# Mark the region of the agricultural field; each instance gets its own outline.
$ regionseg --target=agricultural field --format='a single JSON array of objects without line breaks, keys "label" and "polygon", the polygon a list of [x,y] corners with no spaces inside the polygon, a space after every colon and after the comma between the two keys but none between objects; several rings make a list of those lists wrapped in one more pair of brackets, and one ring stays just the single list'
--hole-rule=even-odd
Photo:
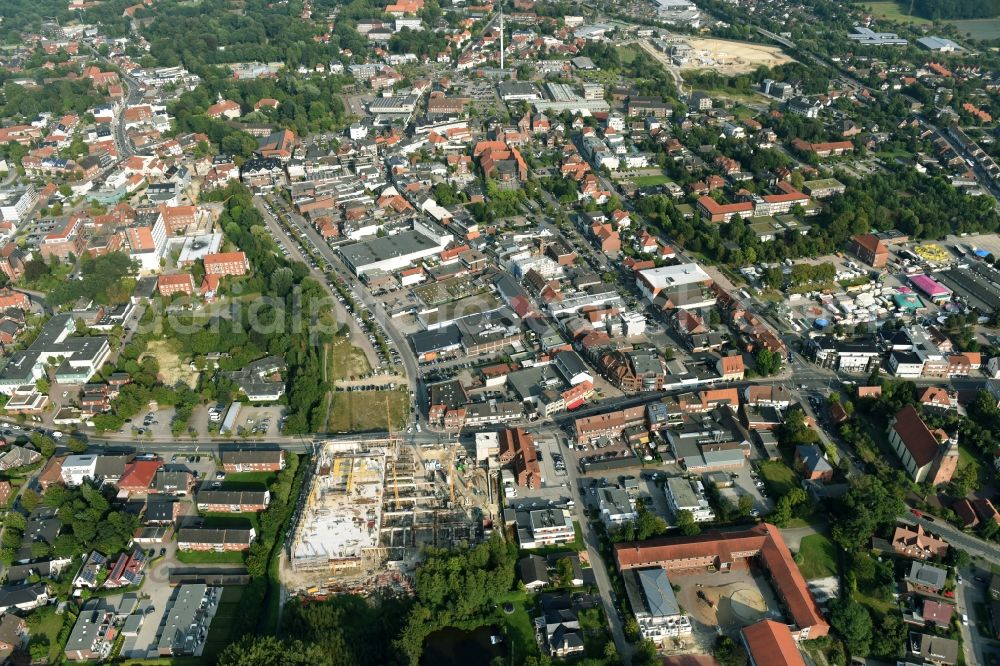
[{"label": "agricultural field", "polygon": [[890,0],[866,3],[873,16],[877,18],[904,23],[908,23],[920,25],[931,24],[930,20],[915,15],[911,16],[904,13],[906,10],[900,3]]}]

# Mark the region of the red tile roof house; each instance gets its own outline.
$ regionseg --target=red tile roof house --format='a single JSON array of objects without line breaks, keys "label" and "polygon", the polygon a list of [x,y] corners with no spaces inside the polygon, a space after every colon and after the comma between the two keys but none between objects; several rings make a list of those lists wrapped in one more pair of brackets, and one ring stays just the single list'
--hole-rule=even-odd
[{"label": "red tile roof house", "polygon": [[730,222],[735,216],[739,215],[745,219],[752,217],[754,208],[753,203],[745,201],[731,204],[719,204],[709,196],[705,195],[698,199],[697,204],[698,210],[709,220],[714,223]]},{"label": "red tile roof house", "polygon": [[948,542],[930,535],[924,531],[923,526],[917,525],[915,529],[905,525],[896,526],[891,542],[893,549],[896,554],[911,558],[924,560],[939,557],[943,557],[947,554],[949,547]]},{"label": "red tile roof house", "polygon": [[118,483],[118,487],[120,491],[124,491],[130,494],[143,494],[148,491],[156,473],[163,465],[162,461],[137,460],[127,464],[124,472]]},{"label": "red tile roof house", "polygon": [[925,598],[920,616],[925,623],[932,624],[945,629],[949,628],[954,611],[954,606]]},{"label": "red tile roof house", "polygon": [[668,537],[639,542],[619,543],[615,545],[615,560],[621,570],[660,565],[673,575],[688,572],[703,573],[709,566],[723,574],[736,567],[748,565],[751,560],[767,571],[777,596],[784,604],[792,629],[792,636],[797,640],[817,638],[828,635],[829,625],[823,617],[778,529],[768,523],[761,523],[745,529],[721,531],[713,530],[691,537]]},{"label": "red tile roof house", "polygon": [[933,434],[923,421],[914,406],[908,405],[897,414],[889,430],[889,440],[911,478],[918,483],[926,482],[934,486],[949,482],[957,468],[959,455],[957,441],[940,431]]},{"label": "red tile roof house", "polygon": [[229,276],[240,276],[246,274],[249,269],[249,262],[244,252],[226,252],[206,255],[203,260],[206,275]]},{"label": "red tile roof house", "polygon": [[799,652],[790,630],[785,624],[771,620],[764,620],[743,628],[740,635],[750,657],[750,661],[753,666],[805,666],[805,662]]},{"label": "red tile roof house", "polygon": [[190,274],[177,274],[175,275],[162,275],[158,277],[157,284],[157,288],[161,296],[167,297],[180,293],[188,295],[194,295],[195,291],[194,277]]}]

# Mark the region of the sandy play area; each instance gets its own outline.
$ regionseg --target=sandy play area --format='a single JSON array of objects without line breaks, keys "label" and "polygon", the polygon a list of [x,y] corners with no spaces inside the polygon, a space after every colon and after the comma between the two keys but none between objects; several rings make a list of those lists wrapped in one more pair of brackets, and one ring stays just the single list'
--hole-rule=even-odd
[{"label": "sandy play area", "polygon": [[697,623],[710,627],[720,626],[723,631],[733,631],[766,618],[779,616],[777,602],[770,587],[762,577],[747,569],[740,569],[726,574],[698,574],[691,576],[678,576],[671,579],[673,583],[680,585],[682,589],[678,595],[681,604]]},{"label": "sandy play area", "polygon": [[724,40],[703,38],[694,38],[687,40],[693,49],[687,62],[681,66],[681,70],[694,70],[710,68],[722,74],[734,74],[754,72],[761,65],[770,67],[795,61],[783,52],[780,47]]}]

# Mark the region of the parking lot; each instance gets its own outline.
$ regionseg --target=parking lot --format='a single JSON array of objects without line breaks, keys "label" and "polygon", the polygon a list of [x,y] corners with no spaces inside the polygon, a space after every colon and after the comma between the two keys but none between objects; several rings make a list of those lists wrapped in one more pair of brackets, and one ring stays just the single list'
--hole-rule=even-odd
[{"label": "parking lot", "polygon": [[773,508],[774,500],[767,495],[763,482],[756,473],[748,461],[743,467],[730,473],[730,477],[733,484],[732,487],[720,489],[720,495],[732,502],[737,507],[740,496],[749,496],[752,500],[754,509],[763,514],[768,512]]},{"label": "parking lot", "polygon": [[244,406],[241,410],[235,423],[251,435],[264,436],[279,434],[279,424],[283,423],[285,407],[278,405],[270,406]]}]

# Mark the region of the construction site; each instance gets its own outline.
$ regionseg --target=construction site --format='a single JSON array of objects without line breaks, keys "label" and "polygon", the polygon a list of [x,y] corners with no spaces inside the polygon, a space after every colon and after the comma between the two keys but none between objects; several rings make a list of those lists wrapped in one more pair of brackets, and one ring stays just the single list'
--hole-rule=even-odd
[{"label": "construction site", "polygon": [[485,471],[471,470],[456,482],[456,460],[465,461],[455,446],[425,453],[394,438],[389,439],[328,442],[320,446],[307,481],[309,487],[281,574],[288,592],[317,597],[343,593],[366,594],[378,590],[393,590],[404,593],[411,589],[412,574],[424,547],[451,547],[475,543],[486,536],[492,513],[489,506]]}]

